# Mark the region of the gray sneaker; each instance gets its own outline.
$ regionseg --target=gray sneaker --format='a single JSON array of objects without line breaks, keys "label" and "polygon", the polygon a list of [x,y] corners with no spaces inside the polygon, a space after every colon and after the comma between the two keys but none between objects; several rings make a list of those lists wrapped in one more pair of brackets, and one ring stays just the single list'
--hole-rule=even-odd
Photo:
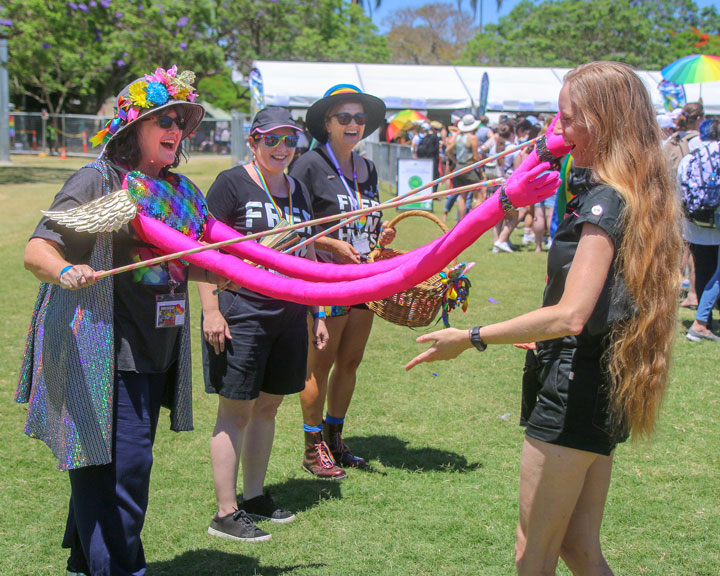
[{"label": "gray sneaker", "polygon": [[223,517],[215,516],[212,521],[208,529],[208,534],[219,537],[244,542],[257,542],[271,540],[271,534],[265,532],[255,525],[244,510],[239,510],[229,515]]},{"label": "gray sneaker", "polygon": [[720,337],[709,331],[708,333],[702,333],[690,328],[687,333],[686,336],[687,339],[694,342],[699,342],[704,339],[712,341],[720,341]]},{"label": "gray sneaker", "polygon": [[251,517],[256,520],[269,520],[276,523],[290,523],[296,519],[294,514],[279,507],[274,501],[268,491],[261,495],[248,500],[242,500],[242,497],[238,498],[238,508],[245,511]]}]

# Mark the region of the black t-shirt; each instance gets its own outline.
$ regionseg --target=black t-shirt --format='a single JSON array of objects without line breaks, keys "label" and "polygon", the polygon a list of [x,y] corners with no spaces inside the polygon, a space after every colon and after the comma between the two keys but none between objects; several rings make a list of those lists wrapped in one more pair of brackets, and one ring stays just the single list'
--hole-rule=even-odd
[{"label": "black t-shirt", "polygon": [[[352,211],[357,199],[351,199],[332,161],[322,146],[302,155],[293,166],[291,174],[306,186],[310,194],[314,216],[318,218]],[[378,178],[374,164],[353,152],[353,157],[358,175],[358,188],[361,198],[361,208],[379,205]],[[365,223],[358,229],[357,224],[359,220],[332,233],[329,236],[351,243],[358,232],[367,235],[370,248],[374,247],[378,239],[382,222],[382,212],[376,211],[367,215]],[[340,262],[329,252],[317,249],[318,260],[325,262]],[[356,194],[351,173],[344,176],[349,189],[352,193]],[[366,178],[359,168],[362,163],[366,168]],[[326,229],[337,223],[333,222],[319,227]]]},{"label": "black t-shirt", "polygon": [[[245,235],[270,230],[279,223],[279,215],[263,188],[252,179],[244,166],[236,166],[219,174],[209,190],[206,199],[208,209],[214,218]],[[313,215],[308,194],[302,183],[289,176],[288,181],[292,199],[293,223],[313,220]],[[289,212],[290,206],[289,198],[272,197],[283,213],[285,219],[290,222]],[[295,231],[302,240],[312,236],[311,228],[305,227]],[[243,288],[240,293],[255,298],[270,299],[267,297]],[[304,246],[292,254],[301,257],[306,257],[308,247]]]},{"label": "black t-shirt", "polygon": [[[170,280],[175,284],[174,292],[181,300],[187,294],[187,267],[176,260],[156,266],[141,268],[114,276],[114,325],[116,360],[116,369],[144,373],[164,373],[176,359],[180,327],[156,328],[157,303],[156,297],[170,294]],[[32,236],[53,241],[59,245],[68,261],[74,264],[87,263],[95,243],[95,234],[74,231],[43,217]],[[68,210],[98,198],[102,195],[102,176],[95,168],[82,168],[71,177],[56,196],[49,210],[54,211]],[[159,251],[139,238],[130,224],[126,224],[119,230],[112,233],[113,243],[113,266],[117,267],[162,255]],[[111,191],[121,189],[122,177],[118,171],[110,169]]]},{"label": "black t-shirt", "polygon": [[549,253],[547,266],[548,278],[542,306],[552,306],[559,302],[565,289],[565,282],[579,243],[583,226],[586,222],[599,226],[611,239],[616,249],[606,282],[596,305],[582,332],[578,336],[571,335],[561,338],[538,343],[538,349],[559,346],[582,347],[593,354],[601,355],[607,343],[605,339],[615,322],[630,317],[634,312],[634,305],[622,278],[616,274],[615,268],[618,252],[624,232],[623,218],[624,202],[619,194],[609,185],[597,185],[584,192],[580,193],[567,204],[565,218],[558,227]]}]

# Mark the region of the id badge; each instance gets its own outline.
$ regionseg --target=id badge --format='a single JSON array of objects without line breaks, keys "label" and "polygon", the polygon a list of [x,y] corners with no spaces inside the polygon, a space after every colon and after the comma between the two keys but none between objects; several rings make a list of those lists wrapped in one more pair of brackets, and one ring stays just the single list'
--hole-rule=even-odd
[{"label": "id badge", "polygon": [[352,242],[351,242],[353,246],[361,255],[365,255],[369,254],[371,250],[370,246],[369,237],[366,232],[360,232],[352,235]]},{"label": "id badge", "polygon": [[179,294],[156,295],[156,328],[169,328],[182,326],[185,322],[186,305],[185,300],[185,293]]}]

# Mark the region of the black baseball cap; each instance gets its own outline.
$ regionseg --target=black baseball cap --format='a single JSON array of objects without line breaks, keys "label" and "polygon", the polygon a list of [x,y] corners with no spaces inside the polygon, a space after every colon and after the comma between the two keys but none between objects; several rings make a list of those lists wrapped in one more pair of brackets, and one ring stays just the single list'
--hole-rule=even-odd
[{"label": "black baseball cap", "polygon": [[252,134],[257,132],[263,134],[278,128],[287,127],[301,132],[301,129],[294,121],[288,109],[281,107],[268,107],[259,111],[253,120],[250,132]]}]

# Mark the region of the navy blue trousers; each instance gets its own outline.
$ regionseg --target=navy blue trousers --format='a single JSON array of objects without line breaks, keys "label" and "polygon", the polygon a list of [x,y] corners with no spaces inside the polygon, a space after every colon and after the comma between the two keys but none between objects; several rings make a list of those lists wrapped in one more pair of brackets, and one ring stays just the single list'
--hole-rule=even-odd
[{"label": "navy blue trousers", "polygon": [[67,569],[95,576],[141,576],[145,574],[146,564],[140,535],[147,510],[150,476],[153,461],[152,450],[161,403],[167,378],[167,374],[141,374],[129,372],[118,372],[115,379],[113,445],[113,462],[107,465],[86,467],[70,470],[71,496],[63,547],[71,549]]}]

